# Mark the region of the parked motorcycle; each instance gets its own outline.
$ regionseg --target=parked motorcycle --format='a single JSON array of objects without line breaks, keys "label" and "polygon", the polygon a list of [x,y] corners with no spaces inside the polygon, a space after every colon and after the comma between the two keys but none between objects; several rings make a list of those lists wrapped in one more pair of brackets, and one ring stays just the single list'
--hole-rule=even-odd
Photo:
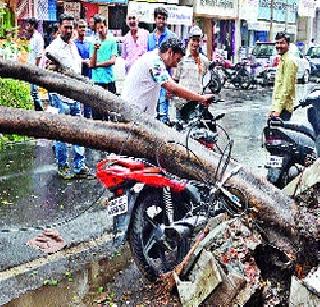
[{"label": "parked motorcycle", "polygon": [[116,156],[105,159],[97,164],[97,178],[112,192],[112,196],[108,199],[107,207],[109,214],[117,217],[124,215],[129,216],[127,236],[133,257],[137,265],[147,278],[154,281],[163,273],[170,271],[183,259],[189,250],[193,240],[198,233],[206,224],[209,218],[213,217],[222,212],[228,212],[231,216],[248,210],[248,202],[242,192],[224,184],[228,177],[213,183],[193,181],[179,178],[167,172],[160,167],[156,167],[143,160]]},{"label": "parked motorcycle", "polygon": [[269,160],[267,162],[266,166],[268,169],[267,179],[272,183],[279,188],[283,188],[303,170],[307,166],[313,163],[317,159],[316,146],[316,139],[320,134],[320,90],[317,90],[307,96],[305,100],[301,101],[295,109],[308,107],[307,114],[309,123],[303,124],[290,121],[289,122],[283,121],[279,118],[272,118],[268,120],[267,125],[263,130],[264,136],[264,145],[270,154]]},{"label": "parked motorcycle", "polygon": [[227,62],[228,61],[221,60],[223,61],[218,61],[213,64],[216,68],[216,70],[221,72],[222,75],[223,73],[222,81],[222,85],[225,85],[227,83],[233,84],[236,88],[241,88],[246,89],[250,86],[251,82],[250,72],[246,69],[246,63],[242,62],[240,62],[234,65]]},{"label": "parked motorcycle", "polygon": [[220,70],[216,70],[215,67],[214,62],[211,62],[208,68],[210,76],[208,83],[204,86],[204,91],[205,93],[208,89],[210,90],[212,94],[217,94],[221,92],[222,86],[222,78],[225,78]]}]

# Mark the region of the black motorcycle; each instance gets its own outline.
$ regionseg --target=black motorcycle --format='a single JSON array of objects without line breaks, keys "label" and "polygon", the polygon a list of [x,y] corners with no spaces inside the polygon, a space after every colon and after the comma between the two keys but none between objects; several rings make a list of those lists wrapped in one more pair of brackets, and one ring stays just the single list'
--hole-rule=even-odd
[{"label": "black motorcycle", "polygon": [[217,94],[221,92],[222,86],[222,76],[220,72],[215,68],[215,62],[211,62],[209,65],[208,70],[209,70],[210,78],[208,82],[204,87],[204,92],[207,92],[205,91],[210,90],[212,94]]},{"label": "black motorcycle", "polygon": [[320,90],[317,90],[307,96],[305,100],[300,102],[293,110],[303,107],[308,107],[308,123],[303,124],[290,121],[283,121],[279,118],[272,118],[268,120],[267,125],[263,130],[264,136],[264,145],[270,154],[266,167],[268,168],[267,179],[277,187],[282,189],[302,171],[307,166],[313,163],[317,159],[316,144],[316,139],[320,134]]},{"label": "black motorcycle", "polygon": [[240,62],[230,66],[225,64],[227,63],[223,62],[216,62],[211,65],[215,65],[215,69],[223,76],[220,77],[222,81],[222,85],[226,85],[224,84],[228,83],[233,85],[237,88],[246,89],[248,89],[252,83],[252,78],[247,68],[247,62]]}]

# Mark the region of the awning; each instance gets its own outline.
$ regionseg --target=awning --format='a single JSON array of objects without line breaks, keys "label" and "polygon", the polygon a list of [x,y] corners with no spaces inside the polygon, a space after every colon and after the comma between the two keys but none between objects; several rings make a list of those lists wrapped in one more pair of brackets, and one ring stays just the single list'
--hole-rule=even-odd
[{"label": "awning", "polygon": [[[262,21],[258,21],[254,22],[248,22],[248,28],[249,30],[262,31],[270,31],[270,22]],[[272,25],[273,32],[278,32],[285,31],[285,24],[281,23],[276,23],[275,21]],[[288,27],[287,32],[290,34],[296,34],[296,25],[291,25],[291,23]]]}]

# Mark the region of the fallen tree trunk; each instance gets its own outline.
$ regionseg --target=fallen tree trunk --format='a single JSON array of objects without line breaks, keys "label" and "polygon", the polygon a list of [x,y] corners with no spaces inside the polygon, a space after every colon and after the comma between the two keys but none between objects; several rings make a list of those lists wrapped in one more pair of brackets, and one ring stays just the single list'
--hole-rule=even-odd
[{"label": "fallen tree trunk", "polygon": [[[7,108],[0,108],[0,133],[15,133],[50,139],[60,139],[70,143],[75,143],[94,148],[115,152],[122,150],[123,154],[139,157],[144,157],[156,162],[157,150],[161,157],[161,165],[179,176],[201,180],[214,181],[219,158],[216,154],[211,153],[194,141],[190,140],[190,148],[194,153],[192,154],[179,144],[184,144],[185,137],[179,133],[148,116],[136,112],[135,108],[99,87],[91,85],[89,81],[76,80],[66,76],[32,67],[9,62],[0,61],[0,76],[14,78],[31,82],[42,86],[51,91],[59,93],[97,108],[103,112],[115,112],[121,114],[121,120],[128,123],[115,123],[101,122],[40,112],[26,111]],[[228,184],[236,187],[245,193],[251,206],[257,208],[257,218],[264,222],[264,226],[269,227],[282,237],[286,235],[292,239],[298,234],[295,224],[296,207],[293,201],[283,193],[275,188],[263,179],[257,177],[243,167],[239,171],[228,179]],[[239,166],[233,161],[228,166],[227,173]]]}]

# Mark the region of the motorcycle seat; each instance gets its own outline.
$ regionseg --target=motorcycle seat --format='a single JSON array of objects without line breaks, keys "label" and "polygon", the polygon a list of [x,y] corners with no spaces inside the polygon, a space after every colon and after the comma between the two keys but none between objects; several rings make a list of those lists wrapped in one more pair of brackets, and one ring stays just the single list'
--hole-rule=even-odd
[{"label": "motorcycle seat", "polygon": [[286,129],[294,130],[298,132],[300,132],[307,135],[313,139],[314,141],[316,137],[313,129],[311,125],[307,124],[303,125],[297,123],[289,122],[288,123],[284,123],[286,124],[284,125]]},{"label": "motorcycle seat", "polygon": [[123,167],[127,168],[131,171],[134,171],[143,170],[145,166],[143,162],[137,161],[135,161],[131,159],[122,158],[117,161],[116,162],[115,164],[120,166]]}]

